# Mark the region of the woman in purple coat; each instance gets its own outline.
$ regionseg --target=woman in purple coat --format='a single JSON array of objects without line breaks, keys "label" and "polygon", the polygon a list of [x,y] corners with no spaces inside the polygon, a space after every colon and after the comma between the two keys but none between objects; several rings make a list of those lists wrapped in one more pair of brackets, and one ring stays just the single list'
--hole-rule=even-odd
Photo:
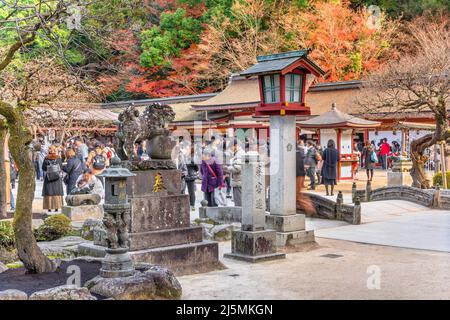
[{"label": "woman in purple coat", "polygon": [[205,200],[207,200],[209,207],[218,207],[214,199],[214,189],[222,185],[223,181],[223,172],[221,166],[216,162],[214,157],[211,156],[212,152],[211,150],[204,150],[203,155],[202,162],[200,168],[200,173],[202,177],[202,185],[201,189],[204,193]]}]

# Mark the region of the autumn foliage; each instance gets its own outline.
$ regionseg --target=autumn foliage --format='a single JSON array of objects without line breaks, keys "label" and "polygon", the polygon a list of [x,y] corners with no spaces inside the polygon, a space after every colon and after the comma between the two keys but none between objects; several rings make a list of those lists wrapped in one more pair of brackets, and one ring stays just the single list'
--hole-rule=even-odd
[{"label": "autumn foliage", "polygon": [[168,1],[147,1],[145,9],[151,17],[151,22],[132,28],[126,25],[109,36],[107,41],[115,53],[107,61],[114,67],[97,78],[107,100],[177,96],[217,91],[225,87],[230,73],[237,73],[254,64],[258,55],[308,48],[314,49],[309,56],[329,73],[320,81],[342,81],[360,79],[376,70],[389,61],[396,60],[403,45],[398,21],[388,17],[382,12],[370,13],[364,5],[356,7],[348,0],[336,1],[317,0],[313,1],[267,0],[172,0]]}]

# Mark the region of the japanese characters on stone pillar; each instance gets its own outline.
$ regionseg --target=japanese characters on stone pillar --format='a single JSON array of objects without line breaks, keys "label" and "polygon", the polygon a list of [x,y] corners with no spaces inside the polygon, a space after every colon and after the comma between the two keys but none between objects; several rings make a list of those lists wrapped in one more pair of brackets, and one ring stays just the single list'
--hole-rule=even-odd
[{"label": "japanese characters on stone pillar", "polygon": [[[258,154],[248,154],[243,156],[242,183],[245,187],[243,189],[243,199],[245,200],[242,204],[242,231],[250,231],[265,230],[265,196],[264,165],[260,160],[259,162]],[[254,186],[254,188],[248,187],[250,186]]]},{"label": "japanese characters on stone pillar", "polygon": [[255,262],[285,258],[285,254],[276,252],[276,230],[265,230],[265,193],[264,164],[261,162],[257,153],[243,155],[242,176],[242,190],[243,194],[242,217],[242,223],[241,230],[233,231],[232,236],[232,252],[224,255],[227,258],[231,258],[251,262]]}]

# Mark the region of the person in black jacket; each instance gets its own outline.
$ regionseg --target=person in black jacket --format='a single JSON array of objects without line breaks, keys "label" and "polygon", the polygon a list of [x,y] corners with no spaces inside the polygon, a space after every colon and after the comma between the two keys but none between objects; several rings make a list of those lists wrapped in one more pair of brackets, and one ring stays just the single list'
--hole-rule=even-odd
[{"label": "person in black jacket", "polygon": [[326,190],[326,195],[328,196],[330,195],[329,190],[329,186],[331,186],[331,196],[335,195],[334,194],[334,187],[337,183],[336,184],[337,178],[337,166],[339,159],[339,154],[335,146],[334,140],[330,139],[327,144],[327,148],[323,151],[323,161],[324,161],[322,169],[322,175]]},{"label": "person in black jacket", "polygon": [[[43,209],[49,211],[53,210],[58,211],[63,205],[63,197],[64,193],[63,188],[61,176],[55,180],[51,179],[50,181],[48,173],[50,172],[49,168],[53,168],[51,166],[57,165],[61,168],[62,164],[62,160],[58,153],[58,148],[54,146],[49,147],[49,152],[47,156],[44,160],[42,167],[44,174],[44,181],[42,193],[43,198]],[[59,175],[60,169],[58,173]]]},{"label": "person in black jacket", "polygon": [[83,172],[84,166],[81,160],[77,156],[75,152],[71,147],[66,152],[67,164],[61,169],[67,174],[64,180],[66,187],[66,192],[68,196],[72,190],[76,188],[76,182],[78,178]]},{"label": "person in black jacket", "polygon": [[299,146],[296,151],[296,198],[297,202],[299,202],[301,197],[301,190],[303,187],[306,174],[305,166],[304,164],[305,158],[305,154],[304,149]]}]

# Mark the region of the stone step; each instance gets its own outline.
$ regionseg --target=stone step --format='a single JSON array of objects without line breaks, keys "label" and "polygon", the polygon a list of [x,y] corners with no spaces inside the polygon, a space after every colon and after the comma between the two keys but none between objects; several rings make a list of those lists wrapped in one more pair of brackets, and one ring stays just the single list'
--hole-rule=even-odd
[{"label": "stone step", "polygon": [[148,263],[165,267],[171,270],[177,275],[198,273],[225,268],[219,261],[218,257],[219,253],[217,242],[205,240],[201,242],[172,246],[160,248],[156,248],[129,252],[134,262]]},{"label": "stone step", "polygon": [[130,233],[130,249],[131,251],[155,248],[169,246],[200,242],[202,241],[202,226],[195,226],[193,227],[161,230],[137,233]]}]

